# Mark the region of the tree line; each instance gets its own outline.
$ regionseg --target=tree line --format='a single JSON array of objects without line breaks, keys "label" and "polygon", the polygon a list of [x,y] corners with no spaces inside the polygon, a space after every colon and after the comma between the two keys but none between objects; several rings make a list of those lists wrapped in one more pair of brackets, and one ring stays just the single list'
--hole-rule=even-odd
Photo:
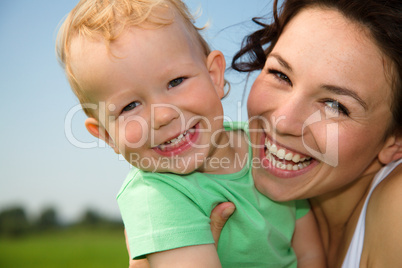
[{"label": "tree line", "polygon": [[86,210],[78,221],[70,224],[63,224],[59,219],[57,210],[54,208],[47,208],[40,212],[38,216],[33,219],[28,217],[24,207],[10,207],[0,212],[0,237],[6,237],[15,238],[38,232],[44,232],[60,230],[68,228],[123,228],[123,224],[121,220],[116,220],[105,217],[96,211],[91,209]]}]

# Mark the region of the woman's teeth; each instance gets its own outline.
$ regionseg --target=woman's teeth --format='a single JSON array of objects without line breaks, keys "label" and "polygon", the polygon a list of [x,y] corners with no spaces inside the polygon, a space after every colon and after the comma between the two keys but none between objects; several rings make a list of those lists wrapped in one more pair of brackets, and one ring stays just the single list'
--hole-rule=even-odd
[{"label": "woman's teeth", "polygon": [[266,148],[266,157],[272,164],[274,166],[280,169],[292,171],[296,171],[302,169],[306,167],[310,164],[311,157],[303,157],[299,154],[290,152],[283,148],[278,148],[277,144],[271,144],[271,142],[267,139],[265,144]]}]

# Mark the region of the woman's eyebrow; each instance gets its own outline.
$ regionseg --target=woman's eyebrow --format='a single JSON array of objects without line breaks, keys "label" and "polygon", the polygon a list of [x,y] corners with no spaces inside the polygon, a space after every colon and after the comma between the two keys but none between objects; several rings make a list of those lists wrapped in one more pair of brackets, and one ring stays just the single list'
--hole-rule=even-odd
[{"label": "woman's eyebrow", "polygon": [[278,54],[276,53],[270,53],[267,58],[272,57],[273,57],[277,60],[279,64],[288,70],[292,72],[292,69],[289,63]]},{"label": "woman's eyebrow", "polygon": [[[368,106],[366,102],[364,102],[362,98],[354,91],[350,89],[343,87],[332,85],[321,85],[321,89],[322,88],[333,93],[337,95],[344,95],[349,96],[353,98],[357,101],[358,101],[360,105],[362,105],[365,110],[368,110]],[[280,65],[284,67],[286,69],[292,72],[292,68],[288,62],[282,57],[279,54],[275,53],[270,53],[267,57],[267,58],[272,57],[276,59]]]},{"label": "woman's eyebrow", "polygon": [[354,91],[350,89],[342,87],[331,85],[321,85],[321,89],[322,87],[323,89],[331,92],[337,95],[344,95],[349,96],[353,98],[361,104],[366,111],[368,108],[368,106],[366,102],[364,102],[362,98]]}]

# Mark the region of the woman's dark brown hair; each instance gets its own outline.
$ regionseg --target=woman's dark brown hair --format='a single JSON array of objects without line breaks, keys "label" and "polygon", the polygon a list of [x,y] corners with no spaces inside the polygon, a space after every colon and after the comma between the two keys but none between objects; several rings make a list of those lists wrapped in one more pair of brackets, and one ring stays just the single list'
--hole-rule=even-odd
[{"label": "woman's dark brown hair", "polygon": [[254,18],[253,21],[258,24],[261,28],[244,39],[241,50],[234,57],[232,63],[232,68],[241,72],[249,72],[262,69],[265,65],[266,57],[272,50],[288,22],[302,10],[312,7],[317,7],[333,9],[338,11],[351,21],[359,23],[368,29],[372,38],[390,63],[387,75],[391,76],[391,81],[394,94],[393,102],[391,106],[393,117],[393,123],[386,135],[393,133],[402,134],[402,0],[285,0],[281,8],[278,10],[278,0],[274,0],[273,15],[274,22],[271,24],[265,24],[261,18]]}]

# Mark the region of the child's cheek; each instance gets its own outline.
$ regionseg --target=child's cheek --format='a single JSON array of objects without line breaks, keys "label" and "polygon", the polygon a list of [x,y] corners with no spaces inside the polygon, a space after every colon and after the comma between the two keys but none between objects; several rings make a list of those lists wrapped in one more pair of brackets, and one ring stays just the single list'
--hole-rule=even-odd
[{"label": "child's cheek", "polygon": [[120,140],[125,142],[126,147],[129,147],[133,149],[143,146],[146,142],[148,138],[148,127],[146,122],[141,118],[137,117],[138,118],[133,118],[126,120],[119,125],[119,132]]}]

